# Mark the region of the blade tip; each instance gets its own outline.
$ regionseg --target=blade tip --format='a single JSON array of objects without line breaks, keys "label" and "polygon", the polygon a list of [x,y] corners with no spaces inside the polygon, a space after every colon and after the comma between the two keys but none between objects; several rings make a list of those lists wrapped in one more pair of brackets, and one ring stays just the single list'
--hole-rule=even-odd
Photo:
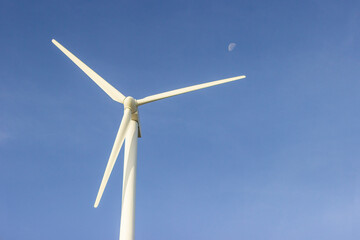
[{"label": "blade tip", "polygon": [[244,75],[240,75],[242,76],[238,76],[231,78],[234,80],[240,80],[246,78],[246,76]]}]

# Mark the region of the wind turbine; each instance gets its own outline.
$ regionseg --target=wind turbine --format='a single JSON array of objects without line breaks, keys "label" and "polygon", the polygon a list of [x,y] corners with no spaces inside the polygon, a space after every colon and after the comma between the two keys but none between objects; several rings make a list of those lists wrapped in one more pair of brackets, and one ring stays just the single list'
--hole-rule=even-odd
[{"label": "wind turbine", "polygon": [[100,201],[114,165],[124,141],[125,141],[125,152],[123,174],[122,199],[120,233],[120,240],[134,240],[135,200],[136,174],[137,158],[137,140],[140,135],[138,111],[138,106],[162,99],[201,89],[245,78],[245,76],[239,76],[205,83],[183,88],[162,93],[150,96],[137,100],[130,96],[126,97],[112,86],[80,60],[54,39],[52,39],[52,43],[57,47],[68,57],[104,91],[115,101],[122,103],[124,106],[124,112],[106,168],[104,174],[95,202],[94,207],[97,208]]}]

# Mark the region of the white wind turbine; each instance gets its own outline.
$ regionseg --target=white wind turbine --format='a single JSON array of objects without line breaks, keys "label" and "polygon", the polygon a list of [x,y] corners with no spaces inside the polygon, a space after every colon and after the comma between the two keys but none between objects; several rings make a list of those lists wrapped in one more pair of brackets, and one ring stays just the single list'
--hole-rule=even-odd
[{"label": "white wind turbine", "polygon": [[94,205],[95,209],[99,204],[101,198],[118,155],[125,139],[125,153],[123,173],[122,200],[121,214],[120,235],[120,240],[134,240],[135,199],[137,152],[137,140],[140,135],[138,112],[138,106],[155,101],[166,98],[189,92],[213,86],[241,79],[245,78],[245,76],[239,76],[205,83],[170,91],[150,96],[137,100],[130,96],[126,97],[107,82],[54,39],[53,38],[52,42],[103,90],[115,101],[122,103],[124,106],[124,114],[109,158],[101,184]]}]

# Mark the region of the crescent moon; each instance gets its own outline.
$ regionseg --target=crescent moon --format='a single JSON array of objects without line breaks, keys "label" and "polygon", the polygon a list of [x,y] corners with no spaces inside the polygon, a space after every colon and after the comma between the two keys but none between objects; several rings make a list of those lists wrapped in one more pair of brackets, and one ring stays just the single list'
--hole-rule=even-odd
[{"label": "crescent moon", "polygon": [[228,50],[229,52],[233,51],[236,45],[236,43],[230,43],[228,46]]}]

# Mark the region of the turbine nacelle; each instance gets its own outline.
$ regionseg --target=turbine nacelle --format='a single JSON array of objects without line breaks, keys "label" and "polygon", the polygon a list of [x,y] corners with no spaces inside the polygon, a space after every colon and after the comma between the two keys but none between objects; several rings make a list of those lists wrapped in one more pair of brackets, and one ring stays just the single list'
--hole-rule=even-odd
[{"label": "turbine nacelle", "polygon": [[129,96],[125,98],[123,103],[124,107],[124,112],[127,108],[128,109],[131,111],[131,120],[133,120],[137,122],[138,124],[138,137],[141,138],[141,130],[139,118],[138,105],[137,100],[130,96]]},{"label": "turbine nacelle", "polygon": [[136,113],[138,110],[138,106],[137,108],[138,104],[137,101],[133,97],[129,96],[125,98],[123,104],[124,105],[124,109],[128,108],[129,109],[130,109],[132,114]]}]

